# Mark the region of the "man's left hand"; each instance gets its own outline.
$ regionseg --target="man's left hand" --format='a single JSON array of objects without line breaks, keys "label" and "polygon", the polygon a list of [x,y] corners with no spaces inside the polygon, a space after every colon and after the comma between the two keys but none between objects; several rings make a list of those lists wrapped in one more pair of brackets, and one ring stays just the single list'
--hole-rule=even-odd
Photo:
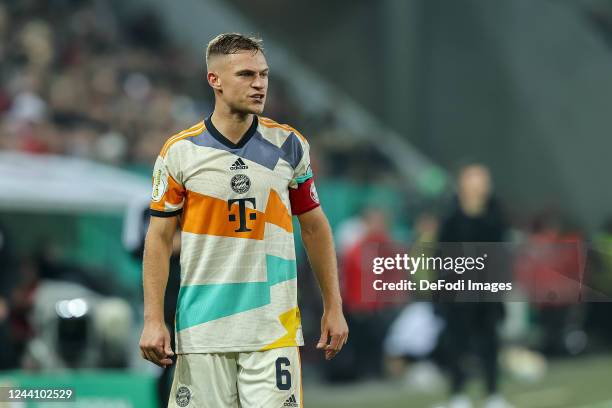
[{"label": "man's left hand", "polygon": [[321,349],[325,351],[325,359],[328,360],[332,359],[342,348],[347,343],[349,330],[341,308],[342,307],[339,307],[324,311],[321,321],[321,336],[317,345],[317,349]]}]

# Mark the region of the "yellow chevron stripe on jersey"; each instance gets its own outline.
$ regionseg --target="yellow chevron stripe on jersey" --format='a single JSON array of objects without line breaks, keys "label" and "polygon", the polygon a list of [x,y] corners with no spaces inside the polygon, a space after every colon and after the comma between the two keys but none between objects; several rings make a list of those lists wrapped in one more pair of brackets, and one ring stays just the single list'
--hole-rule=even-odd
[{"label": "yellow chevron stripe on jersey", "polygon": [[286,329],[287,333],[278,339],[262,348],[261,351],[281,347],[297,346],[296,339],[296,334],[301,322],[300,312],[298,306],[287,311],[279,316],[279,320],[284,328]]}]

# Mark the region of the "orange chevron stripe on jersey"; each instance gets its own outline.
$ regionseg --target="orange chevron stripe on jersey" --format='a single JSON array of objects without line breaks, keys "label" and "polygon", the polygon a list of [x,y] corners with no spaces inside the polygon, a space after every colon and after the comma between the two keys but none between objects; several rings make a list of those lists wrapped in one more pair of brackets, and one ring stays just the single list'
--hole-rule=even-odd
[{"label": "orange chevron stripe on jersey", "polygon": [[274,224],[286,230],[287,232],[292,233],[293,229],[292,218],[277,192],[274,190],[270,190],[265,211],[265,221],[269,223]]},{"label": "orange chevron stripe on jersey", "polygon": [[171,136],[165,143],[163,147],[166,151],[168,146],[172,144],[174,140],[183,135],[186,133],[191,132],[200,128],[205,125],[205,121],[200,121],[192,126],[177,133]]},{"label": "orange chevron stripe on jersey", "polygon": [[184,130],[173,136],[168,139],[164,145],[160,153],[160,156],[164,157],[167,153],[168,150],[174,143],[187,137],[194,136],[204,131],[205,129],[204,121],[202,121],[189,128]]},{"label": "orange chevron stripe on jersey", "polygon": [[183,207],[182,230],[190,233],[250,239],[263,240],[266,222],[277,225],[289,232],[293,232],[293,227],[289,213],[276,191],[270,190],[268,201],[265,212],[258,211],[249,207],[250,203],[245,204],[244,224],[249,231],[239,231],[241,218],[239,203],[234,203],[228,209],[228,201],[187,190],[186,200]]},{"label": "orange chevron stripe on jersey", "polygon": [[168,175],[167,180],[168,187],[166,191],[160,200],[156,202],[152,201],[150,208],[154,210],[161,211],[166,211],[165,204],[168,203],[174,205],[178,205],[182,203],[184,196],[185,191],[182,185],[177,182],[171,175]]},{"label": "orange chevron stripe on jersey", "polygon": [[285,124],[281,124],[268,118],[263,117],[259,117],[259,122],[266,127],[271,128],[280,128],[294,133],[300,137],[303,141],[307,143],[307,141],[305,137],[299,132],[297,130],[290,126]]},{"label": "orange chevron stripe on jersey", "polygon": [[240,220],[239,203],[234,203],[228,210],[228,201],[187,190],[187,196],[183,209],[182,230],[190,233],[240,238],[263,240],[264,236],[265,222],[265,218],[263,213],[246,206],[245,213],[245,224],[249,231],[239,232]]},{"label": "orange chevron stripe on jersey", "polygon": [[269,128],[279,128],[290,131],[294,131],[295,129],[290,126],[286,124],[281,124],[273,120],[263,117],[260,118],[260,123]]}]

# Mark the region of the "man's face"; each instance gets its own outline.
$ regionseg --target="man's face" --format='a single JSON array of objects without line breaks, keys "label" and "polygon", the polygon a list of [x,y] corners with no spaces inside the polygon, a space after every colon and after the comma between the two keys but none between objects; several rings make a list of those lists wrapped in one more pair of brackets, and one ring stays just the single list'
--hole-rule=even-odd
[{"label": "man's face", "polygon": [[489,196],[491,192],[491,186],[490,175],[488,169],[481,165],[471,165],[462,170],[459,179],[459,194],[462,198],[472,200],[486,200]]},{"label": "man's face", "polygon": [[208,82],[217,92],[218,97],[229,107],[232,112],[261,114],[264,108],[268,84],[268,73],[269,69],[264,55],[260,52],[246,51],[241,51],[233,54],[213,56],[209,62]]}]

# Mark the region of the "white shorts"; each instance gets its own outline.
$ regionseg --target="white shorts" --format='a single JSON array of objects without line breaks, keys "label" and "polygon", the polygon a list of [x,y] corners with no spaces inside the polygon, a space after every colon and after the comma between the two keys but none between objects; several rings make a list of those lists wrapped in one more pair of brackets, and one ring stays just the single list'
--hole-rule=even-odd
[{"label": "white shorts", "polygon": [[284,347],[264,351],[194,354],[178,354],[168,407],[213,408],[302,408],[301,360],[298,347]]}]

